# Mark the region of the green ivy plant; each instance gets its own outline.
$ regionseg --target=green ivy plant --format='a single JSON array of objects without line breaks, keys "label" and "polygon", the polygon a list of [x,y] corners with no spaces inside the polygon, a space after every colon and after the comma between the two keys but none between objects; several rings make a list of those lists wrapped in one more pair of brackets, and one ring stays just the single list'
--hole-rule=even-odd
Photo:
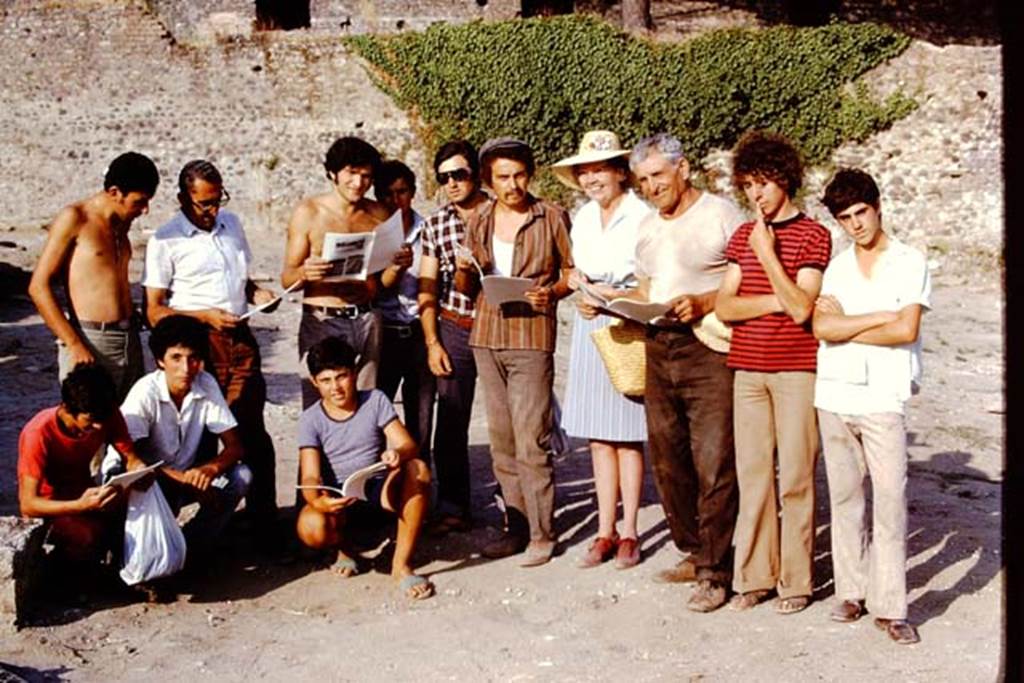
[{"label": "green ivy plant", "polygon": [[[822,162],[844,141],[862,141],[915,109],[916,103],[900,91],[879,102],[856,78],[906,49],[911,39],[890,28],[872,24],[836,24],[811,28],[728,29],[711,32],[686,42],[671,44],[636,38],[592,16],[572,15],[548,18],[456,25],[436,24],[422,32],[348,37],[347,45],[367,62],[372,80],[411,115],[429,155],[446,140],[460,136],[478,145],[491,136],[512,135],[530,142],[541,165],[574,153],[584,130],[600,128],[614,130],[627,146],[658,130],[679,135],[691,160],[700,160],[710,149],[731,147],[744,131],[757,127],[782,133],[797,143],[809,163]],[[565,198],[565,189],[542,175],[539,191],[554,198]]]}]

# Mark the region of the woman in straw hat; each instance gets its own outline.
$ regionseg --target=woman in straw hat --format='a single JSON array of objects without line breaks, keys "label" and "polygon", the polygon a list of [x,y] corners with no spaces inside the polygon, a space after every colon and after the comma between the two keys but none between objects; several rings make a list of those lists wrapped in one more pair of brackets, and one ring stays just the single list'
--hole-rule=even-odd
[{"label": "woman in straw hat", "polygon": [[[614,321],[580,296],[577,300],[577,315],[574,323],[566,397],[562,426],[572,436],[589,439],[598,501],[599,533],[579,562],[581,567],[593,567],[615,556],[615,567],[622,569],[634,566],[641,560],[636,526],[643,474],[643,442],[647,437],[644,404],[616,392],[589,333]],[[585,193],[590,200],[578,211],[572,223],[573,257],[577,267],[569,283],[576,289],[582,280],[608,299],[616,297],[618,290],[636,286],[634,270],[637,227],[650,208],[629,189],[628,149],[623,149],[616,135],[608,131],[589,131],[583,136],[578,153],[554,164],[552,170],[563,184]],[[622,537],[616,531],[617,503],[621,493],[623,508]]]}]

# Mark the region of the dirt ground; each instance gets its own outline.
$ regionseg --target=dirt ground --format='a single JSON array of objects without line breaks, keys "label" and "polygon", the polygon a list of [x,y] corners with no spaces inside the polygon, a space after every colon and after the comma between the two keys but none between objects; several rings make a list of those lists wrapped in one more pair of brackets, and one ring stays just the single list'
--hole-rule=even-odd
[{"label": "dirt ground", "polygon": [[[922,643],[911,647],[894,646],[866,619],[848,626],[827,619],[833,602],[827,489],[823,464],[817,470],[816,601],[802,613],[780,617],[767,604],[744,614],[724,609],[704,616],[684,609],[690,587],[653,583],[652,574],[677,562],[649,472],[639,513],[644,562],[632,570],[574,567],[597,527],[590,462],[583,443],[556,460],[558,556],[546,566],[523,570],[513,558],[491,562],[477,552],[494,534],[500,517],[489,496],[493,488],[483,408],[479,393],[471,435],[476,526],[471,532],[422,542],[417,560],[438,588],[434,599],[412,604],[401,597],[386,573],[389,545],[368,551],[373,570],[345,580],[304,560],[287,563],[261,561],[242,532],[231,533],[207,574],[184,582],[178,601],[167,605],[132,603],[106,596],[57,601],[43,596],[29,626],[0,640],[0,664],[27,680],[284,680],[298,674],[330,680],[584,681],[599,680],[825,680],[990,681],[998,678],[1001,645],[1003,561],[1000,555],[1003,409],[1002,295],[999,283],[968,283],[936,272],[932,311],[924,319],[926,387],[910,404],[909,561],[910,619],[919,625]],[[0,514],[15,514],[16,439],[22,424],[37,410],[57,401],[55,352],[51,336],[25,296],[5,294],[0,309]],[[268,426],[278,448],[278,503],[290,505],[296,461],[294,434],[300,406],[295,345],[300,307],[294,299],[256,322],[269,385]],[[0,262],[29,268],[44,235],[36,227],[0,235]],[[258,256],[257,273],[276,275],[283,241],[280,235],[249,235]],[[563,314],[555,391],[563,394],[570,316]],[[15,281],[17,270],[4,273],[7,284]]]}]

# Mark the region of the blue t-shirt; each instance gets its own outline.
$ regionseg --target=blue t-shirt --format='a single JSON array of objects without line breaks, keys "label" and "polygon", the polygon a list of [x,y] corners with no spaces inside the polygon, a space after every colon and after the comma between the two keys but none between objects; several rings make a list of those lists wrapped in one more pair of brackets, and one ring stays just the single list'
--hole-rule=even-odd
[{"label": "blue t-shirt", "polygon": [[306,409],[300,417],[298,427],[298,448],[317,448],[321,454],[321,477],[325,485],[340,486],[354,471],[378,462],[387,445],[384,428],[398,417],[394,407],[383,392],[373,389],[357,393],[357,409],[353,415],[343,420],[335,420],[327,415],[320,401]]}]

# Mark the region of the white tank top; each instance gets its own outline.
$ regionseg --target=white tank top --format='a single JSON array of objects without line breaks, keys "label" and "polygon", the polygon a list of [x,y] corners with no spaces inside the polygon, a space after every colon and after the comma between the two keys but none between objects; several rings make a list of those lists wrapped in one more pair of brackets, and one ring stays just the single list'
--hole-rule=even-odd
[{"label": "white tank top", "polygon": [[514,242],[505,242],[499,239],[495,233],[492,238],[492,248],[494,256],[494,268],[497,274],[507,276],[511,276],[513,267]]}]

